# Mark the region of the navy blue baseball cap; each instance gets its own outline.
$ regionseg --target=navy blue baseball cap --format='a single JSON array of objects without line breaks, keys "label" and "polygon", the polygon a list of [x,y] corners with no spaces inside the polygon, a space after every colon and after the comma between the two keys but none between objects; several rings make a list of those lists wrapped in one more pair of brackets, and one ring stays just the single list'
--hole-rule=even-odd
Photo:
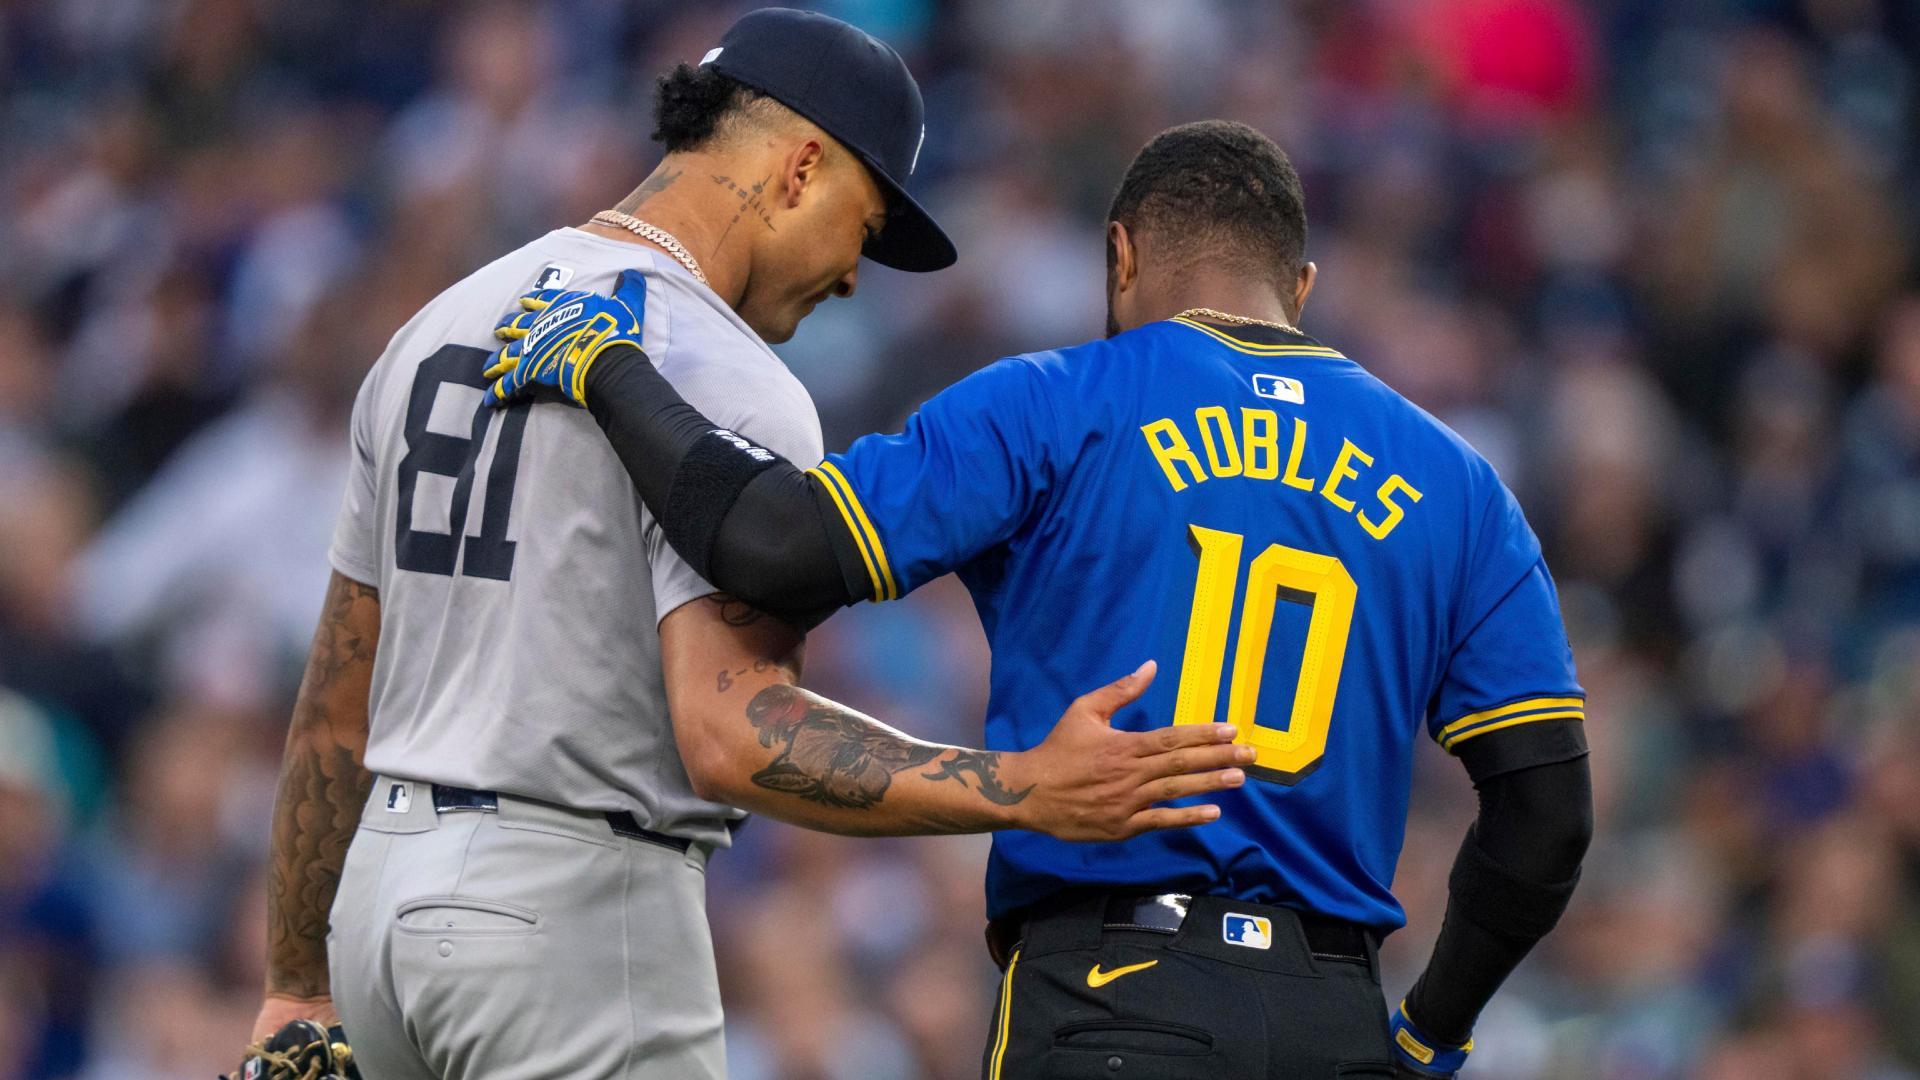
[{"label": "navy blue baseball cap", "polygon": [[904,188],[914,170],[925,137],[924,107],[919,88],[897,52],[860,29],[824,14],[783,8],[763,8],[741,17],[700,63],[771,98],[817,125],[859,157],[868,167],[887,199],[890,218],[878,237],[866,245],[862,253],[878,263],[906,271],[934,271],[956,262],[956,247],[930,215]]}]

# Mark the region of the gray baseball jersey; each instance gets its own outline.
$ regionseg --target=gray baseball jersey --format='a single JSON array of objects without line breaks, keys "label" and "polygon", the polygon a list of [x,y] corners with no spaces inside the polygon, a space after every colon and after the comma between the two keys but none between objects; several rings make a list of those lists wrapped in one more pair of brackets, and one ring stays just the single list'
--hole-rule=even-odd
[{"label": "gray baseball jersey", "polygon": [[629,810],[647,827],[722,847],[739,810],[696,797],[677,753],[664,693],[657,622],[678,606],[715,591],[670,550],[594,420],[583,410],[552,401],[494,410],[482,404],[482,372],[496,322],[529,287],[610,290],[621,269],[640,268],[647,276],[642,345],[690,404],[799,463],[821,459],[818,415],[805,389],[736,314],[676,263],[652,248],[567,229],[555,231],[473,273],[438,296],[397,333],[361,387],[352,416],[353,467],[330,555],[336,570],[380,591],[382,622],[373,678],[367,768],[377,773],[514,794],[587,810]]}]

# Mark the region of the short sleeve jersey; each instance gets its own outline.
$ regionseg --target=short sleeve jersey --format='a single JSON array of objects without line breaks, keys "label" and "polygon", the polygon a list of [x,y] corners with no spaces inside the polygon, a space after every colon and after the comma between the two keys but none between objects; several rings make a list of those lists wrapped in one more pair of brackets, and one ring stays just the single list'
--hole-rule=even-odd
[{"label": "short sleeve jersey", "polygon": [[379,589],[382,617],[372,692],[368,768],[399,777],[518,794],[587,810],[629,810],[646,827],[719,845],[740,811],[696,797],[679,758],[666,706],[656,623],[675,608],[714,591],[667,546],[602,432],[586,411],[552,401],[493,409],[483,404],[483,371],[497,321],[525,290],[542,286],[608,291],[622,269],[639,268],[646,278],[642,347],[688,399],[716,420],[798,460],[818,460],[822,448],[817,412],[803,387],[759,338],[711,291],[650,248],[562,228],[502,258],[445,291],[398,332],[363,384],[352,414],[353,465],[330,556],[338,572]]},{"label": "short sleeve jersey", "polygon": [[893,598],[952,570],[972,593],[993,652],[986,746],[1011,751],[1036,746],[1075,697],[1154,657],[1161,671],[1147,694],[1115,718],[1126,729],[1228,720],[1260,754],[1245,788],[1219,795],[1220,821],[1111,844],[1070,844],[1025,831],[997,835],[988,873],[989,909],[998,915],[1069,887],[1101,885],[1213,893],[1290,906],[1391,930],[1404,917],[1389,888],[1404,834],[1414,747],[1422,730],[1448,751],[1518,725],[1584,718],[1584,699],[1538,540],[1493,468],[1453,432],[1336,351],[1299,334],[1234,331],[1176,318],[1075,348],[1014,357],[985,368],[928,401],[898,435],[865,437],[813,470],[842,508],[876,598]]}]

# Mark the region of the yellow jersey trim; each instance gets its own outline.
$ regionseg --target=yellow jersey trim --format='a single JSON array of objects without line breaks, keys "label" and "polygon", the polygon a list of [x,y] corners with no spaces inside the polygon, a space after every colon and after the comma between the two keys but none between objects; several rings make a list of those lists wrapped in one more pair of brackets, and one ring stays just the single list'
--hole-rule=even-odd
[{"label": "yellow jersey trim", "polygon": [[1473,724],[1531,710],[1550,708],[1565,708],[1584,709],[1585,699],[1580,697],[1540,697],[1520,700],[1501,706],[1466,715],[1443,726],[1438,734],[1443,737]]},{"label": "yellow jersey trim", "polygon": [[1434,736],[1443,748],[1451,751],[1458,743],[1485,733],[1530,722],[1559,719],[1584,720],[1585,699],[1580,697],[1540,697],[1521,700],[1467,715],[1445,725]]},{"label": "yellow jersey trim", "polygon": [[1021,953],[1017,948],[1009,960],[1008,966],[1003,978],[1000,997],[1000,1014],[997,1026],[994,1048],[990,1063],[989,1080],[1001,1080],[1003,1064],[1010,1033],[1011,993],[1014,973]]},{"label": "yellow jersey trim", "polygon": [[1169,321],[1198,330],[1233,349],[1246,354],[1261,356],[1307,356],[1340,359],[1345,359],[1344,355],[1326,346],[1314,345],[1272,345],[1242,341],[1217,328],[1182,317],[1174,317]]},{"label": "yellow jersey trim", "polygon": [[1584,720],[1584,712],[1580,710],[1564,710],[1533,714],[1526,714],[1495,722],[1456,735],[1442,742],[1442,747],[1450,752],[1462,742],[1487,733],[1523,724],[1541,721],[1560,719]]},{"label": "yellow jersey trim", "polygon": [[884,549],[876,530],[851,485],[837,467],[829,461],[822,461],[818,468],[837,483],[861,530],[872,553],[872,559],[884,589],[876,595],[878,600],[890,600],[899,597],[897,583],[891,573]]},{"label": "yellow jersey trim", "polygon": [[869,574],[873,590],[872,598],[876,600],[884,599],[884,590],[877,569],[857,523],[834,482],[820,467],[816,466],[805,471],[820,481],[839,511],[848,530],[854,541]]}]

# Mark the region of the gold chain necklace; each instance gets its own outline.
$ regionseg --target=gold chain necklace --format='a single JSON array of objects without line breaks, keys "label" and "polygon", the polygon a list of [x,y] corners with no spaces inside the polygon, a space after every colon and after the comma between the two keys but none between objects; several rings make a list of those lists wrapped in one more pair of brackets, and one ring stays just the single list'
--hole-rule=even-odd
[{"label": "gold chain necklace", "polygon": [[1252,325],[1268,327],[1296,334],[1301,334],[1300,330],[1290,323],[1258,319],[1251,317],[1231,314],[1204,307],[1196,307],[1181,312],[1174,318],[1190,318],[1199,317],[1236,325]]},{"label": "gold chain necklace", "polygon": [[597,214],[591,219],[593,223],[626,230],[658,246],[680,263],[703,285],[709,284],[707,278],[698,263],[683,245],[673,235],[658,227],[628,214],[615,210],[605,210]]}]

